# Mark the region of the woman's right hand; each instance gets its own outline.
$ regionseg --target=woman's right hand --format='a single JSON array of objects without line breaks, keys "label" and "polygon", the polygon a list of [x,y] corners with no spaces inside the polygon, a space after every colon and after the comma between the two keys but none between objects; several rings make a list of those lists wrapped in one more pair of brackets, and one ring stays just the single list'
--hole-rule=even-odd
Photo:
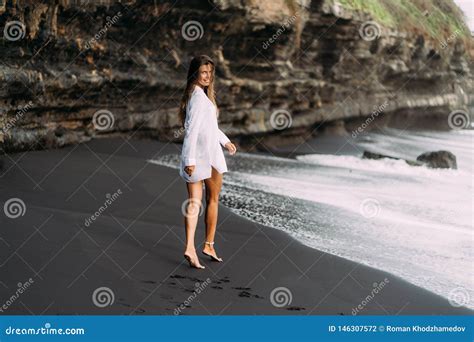
[{"label": "woman's right hand", "polygon": [[230,141],[226,143],[225,148],[229,151],[230,155],[234,155],[235,154],[237,150],[235,145],[231,142]]},{"label": "woman's right hand", "polygon": [[184,167],[184,171],[189,175],[187,176],[191,176],[194,171],[195,167],[195,165],[190,165],[192,166],[186,166]]}]

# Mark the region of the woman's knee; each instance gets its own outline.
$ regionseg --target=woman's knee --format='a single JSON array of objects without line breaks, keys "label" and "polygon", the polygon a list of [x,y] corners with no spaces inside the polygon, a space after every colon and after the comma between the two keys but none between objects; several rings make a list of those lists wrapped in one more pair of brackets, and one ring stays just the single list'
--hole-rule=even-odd
[{"label": "woman's knee", "polygon": [[187,187],[188,193],[189,198],[202,198],[203,184],[202,180],[194,183],[187,183]]},{"label": "woman's knee", "polygon": [[214,204],[218,203],[219,199],[219,194],[206,194],[206,203],[209,204]]}]

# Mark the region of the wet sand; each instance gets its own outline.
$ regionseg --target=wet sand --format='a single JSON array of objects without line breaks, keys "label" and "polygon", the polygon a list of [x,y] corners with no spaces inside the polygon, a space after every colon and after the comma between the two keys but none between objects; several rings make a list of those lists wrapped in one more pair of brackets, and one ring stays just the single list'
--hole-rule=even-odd
[{"label": "wet sand", "polygon": [[[203,246],[205,229],[203,213],[200,217],[196,238],[196,247],[205,270],[191,269],[184,258],[184,231],[181,207],[187,196],[185,185],[175,169],[151,164],[146,161],[167,153],[180,153],[180,145],[147,140],[125,140],[121,138],[108,138],[55,150],[33,151],[2,156],[4,164],[0,174],[0,203],[3,209],[8,199],[17,198],[25,203],[24,215],[10,219],[3,210],[0,214],[1,273],[0,282],[0,314],[55,314],[230,315],[236,314],[305,315],[352,315],[358,306],[357,315],[472,315],[472,310],[451,306],[448,300],[406,282],[390,274],[304,246],[284,232],[257,224],[236,215],[220,204],[215,248],[225,262],[217,263],[199,253]],[[22,287],[31,278],[31,284],[15,298],[18,287]],[[384,286],[371,298],[374,288],[383,282]],[[283,295],[272,295],[272,290]]]}]

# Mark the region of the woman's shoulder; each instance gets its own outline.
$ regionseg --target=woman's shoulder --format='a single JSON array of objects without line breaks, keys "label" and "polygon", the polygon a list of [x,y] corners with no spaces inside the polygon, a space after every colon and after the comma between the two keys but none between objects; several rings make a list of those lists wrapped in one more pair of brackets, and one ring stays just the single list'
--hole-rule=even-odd
[{"label": "woman's shoulder", "polygon": [[191,95],[190,102],[191,103],[206,101],[208,99],[203,89],[197,86],[196,85]]}]

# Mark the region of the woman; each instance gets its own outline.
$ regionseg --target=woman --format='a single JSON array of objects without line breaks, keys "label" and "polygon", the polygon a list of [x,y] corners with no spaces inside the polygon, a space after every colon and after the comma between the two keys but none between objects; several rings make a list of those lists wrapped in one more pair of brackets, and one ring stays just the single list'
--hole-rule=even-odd
[{"label": "woman", "polygon": [[223,173],[227,171],[226,161],[220,145],[224,146],[231,155],[235,154],[237,148],[218,127],[218,111],[215,100],[214,85],[215,65],[211,58],[205,55],[192,58],[188,72],[186,88],[182,98],[180,109],[180,120],[185,129],[179,174],[186,182],[189,199],[186,202],[185,215],[186,247],[184,255],[190,266],[203,269],[195,250],[194,240],[204,185],[206,190],[206,211],[205,215],[206,233],[206,239],[202,253],[208,256],[213,260],[223,262],[222,258],[218,257],[214,248],[214,239],[217,225],[218,203],[219,194],[221,189]]}]

